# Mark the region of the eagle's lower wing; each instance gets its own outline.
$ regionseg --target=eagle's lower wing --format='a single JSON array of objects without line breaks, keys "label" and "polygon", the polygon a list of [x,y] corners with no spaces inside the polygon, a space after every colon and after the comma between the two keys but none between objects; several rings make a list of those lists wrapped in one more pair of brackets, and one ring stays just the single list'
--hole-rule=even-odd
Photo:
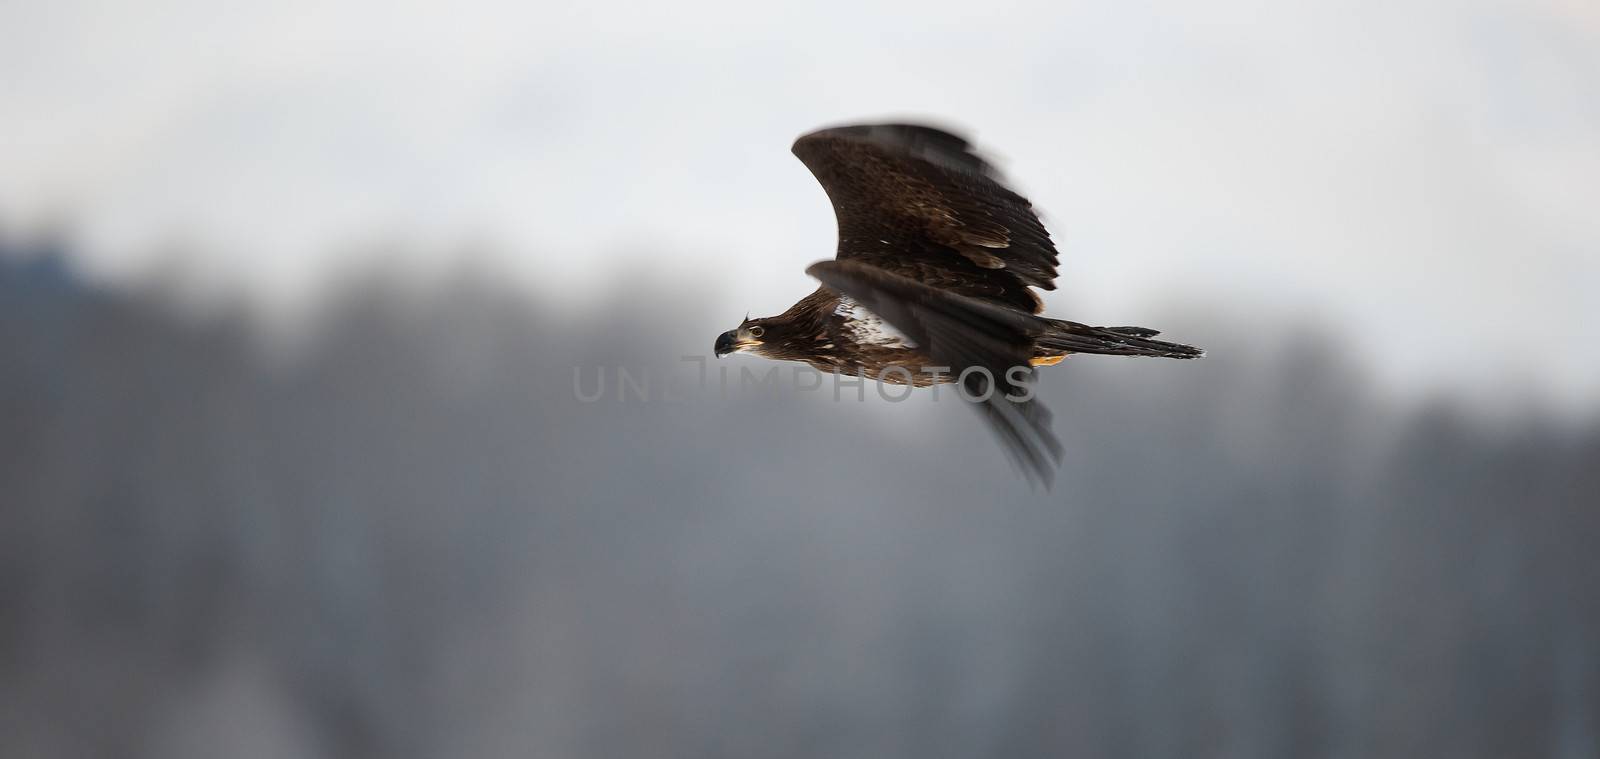
[{"label": "eagle's lower wing", "polygon": [[965,139],[934,128],[913,125],[889,124],[837,127],[808,134],[796,140],[792,151],[812,171],[827,193],[835,210],[839,232],[838,260],[860,260],[943,289],[1037,313],[1040,301],[1028,288],[1053,289],[1058,255],[1050,237],[1027,200],[1005,186],[996,169],[972,151]]},{"label": "eagle's lower wing", "polygon": [[[1031,396],[1030,386],[1034,378],[1030,362],[1033,338],[1041,329],[1043,320],[1028,313],[940,289],[860,261],[833,261],[816,262],[806,271],[834,291],[855,300],[910,338],[929,359],[957,374],[969,367],[981,367],[995,384],[979,407],[1018,466],[1032,479],[1049,484],[1062,449],[1050,429],[1050,412],[1035,400],[1019,401],[1007,396]],[[965,381],[971,397],[984,396],[986,375],[973,371]]]}]

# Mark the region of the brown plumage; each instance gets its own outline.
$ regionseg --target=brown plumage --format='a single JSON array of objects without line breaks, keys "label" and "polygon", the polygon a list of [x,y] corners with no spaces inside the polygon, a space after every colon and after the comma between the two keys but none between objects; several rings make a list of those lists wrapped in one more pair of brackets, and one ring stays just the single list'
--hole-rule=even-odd
[{"label": "brown plumage", "polygon": [[795,142],[793,152],[813,172],[833,203],[840,237],[835,259],[814,264],[806,270],[824,285],[778,316],[747,320],[717,339],[716,355],[745,350],[772,359],[802,361],[824,372],[857,373],[883,381],[921,386],[953,380],[971,366],[965,388],[972,397],[984,396],[989,376],[997,385],[978,406],[1029,479],[1049,483],[1061,453],[1045,408],[1031,397],[1034,366],[1053,364],[1070,352],[1191,358],[1202,354],[1194,347],[1150,339],[1158,332],[1138,327],[1101,328],[1038,316],[1043,304],[1031,288],[1053,289],[1059,254],[1028,200],[1007,188],[996,170],[959,137],[927,126],[887,124],[838,127],[807,134]]}]

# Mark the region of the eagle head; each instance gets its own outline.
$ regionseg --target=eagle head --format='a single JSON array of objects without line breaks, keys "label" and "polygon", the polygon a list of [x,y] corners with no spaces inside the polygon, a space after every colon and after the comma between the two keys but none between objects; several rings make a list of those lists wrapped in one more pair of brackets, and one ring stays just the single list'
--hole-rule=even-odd
[{"label": "eagle head", "polygon": [[763,345],[762,339],[766,331],[765,320],[761,319],[752,320],[747,316],[737,328],[723,333],[717,339],[714,346],[714,353],[719,358],[730,353],[756,349]]}]

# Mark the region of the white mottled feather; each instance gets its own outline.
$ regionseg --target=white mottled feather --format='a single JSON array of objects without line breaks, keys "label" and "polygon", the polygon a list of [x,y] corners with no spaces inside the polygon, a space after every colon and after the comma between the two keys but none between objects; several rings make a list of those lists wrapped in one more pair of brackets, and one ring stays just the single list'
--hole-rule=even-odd
[{"label": "white mottled feather", "polygon": [[913,348],[917,347],[915,342],[860,304],[848,297],[840,296],[834,314],[842,318],[844,330],[849,333],[855,342],[889,348]]}]

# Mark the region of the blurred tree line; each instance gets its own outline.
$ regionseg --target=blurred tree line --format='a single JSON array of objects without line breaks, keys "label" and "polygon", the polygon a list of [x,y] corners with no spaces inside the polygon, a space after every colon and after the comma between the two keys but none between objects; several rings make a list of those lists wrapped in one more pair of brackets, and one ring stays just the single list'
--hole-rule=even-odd
[{"label": "blurred tree line", "polygon": [[158,293],[90,287],[57,256],[12,246],[0,258],[0,754],[8,756],[524,756],[845,757],[1110,756],[1586,757],[1600,755],[1600,425],[1383,399],[1362,375],[1358,351],[1309,330],[1270,332],[1191,312],[1151,320],[1212,351],[1204,362],[1069,361],[1043,383],[1068,452],[1054,491],[1036,495],[1021,484],[975,417],[954,403],[833,403],[830,394],[770,390],[645,403],[575,401],[573,366],[631,366],[660,380],[725,328],[684,289],[637,283],[578,313],[529,300],[489,277],[465,275],[408,298],[375,284],[349,286],[309,339],[282,356],[267,350],[248,317],[187,318]]}]

